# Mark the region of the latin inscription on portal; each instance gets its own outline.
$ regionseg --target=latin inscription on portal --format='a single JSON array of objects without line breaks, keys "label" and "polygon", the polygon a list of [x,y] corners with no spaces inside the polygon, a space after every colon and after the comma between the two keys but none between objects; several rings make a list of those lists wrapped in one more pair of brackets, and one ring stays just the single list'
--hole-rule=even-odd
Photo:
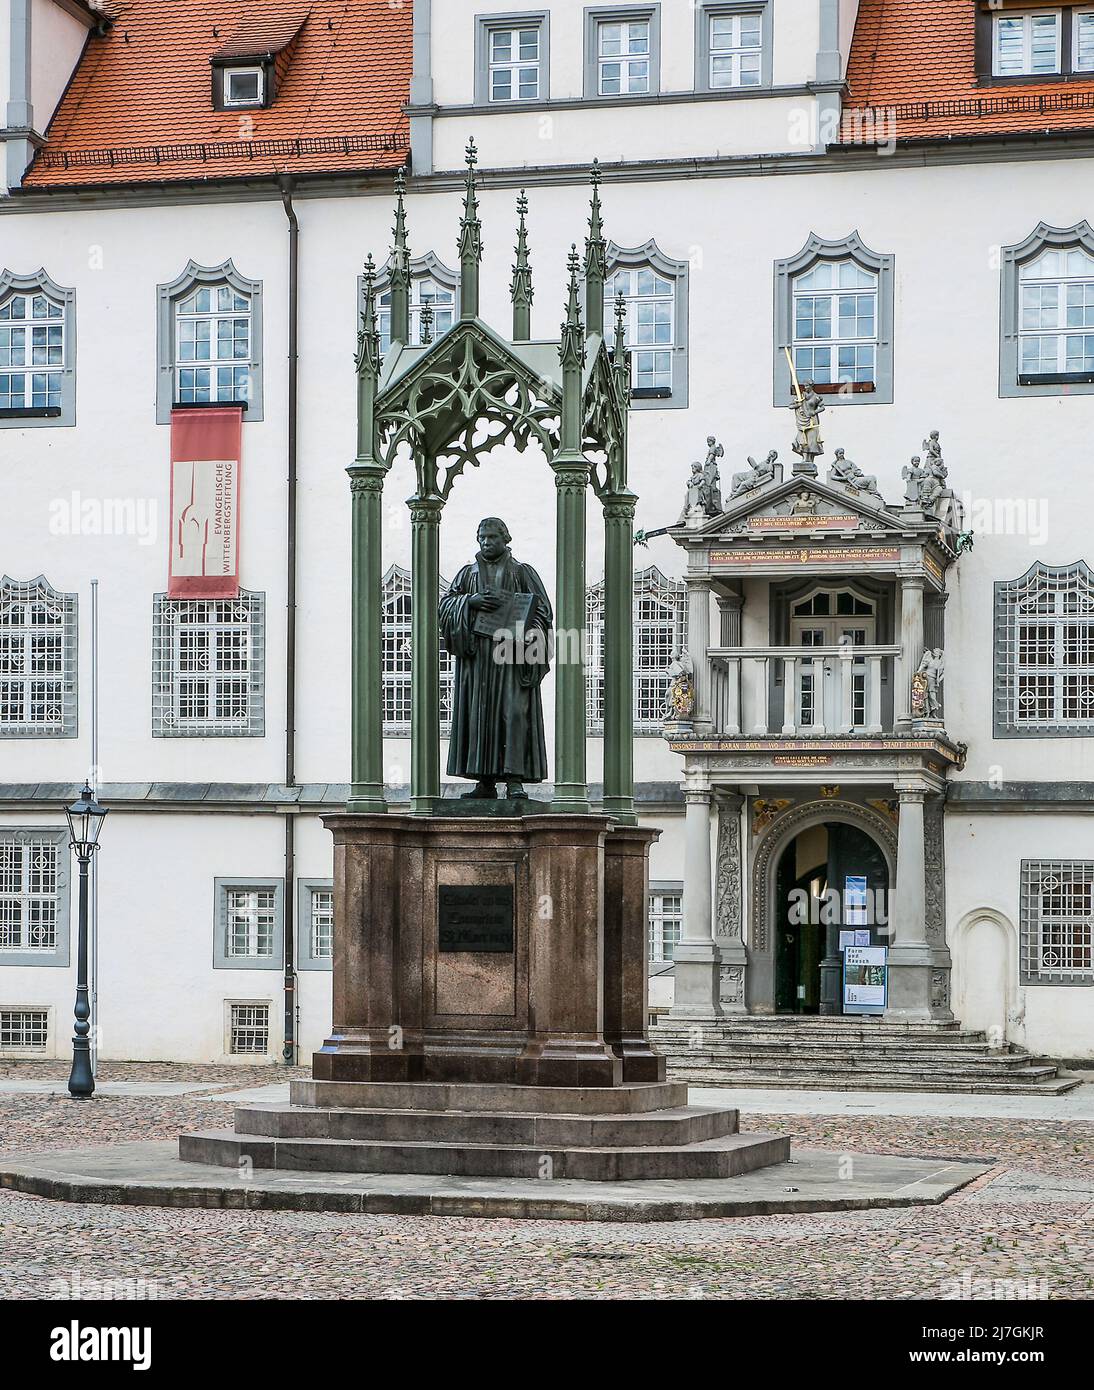
[{"label": "latin inscription on portal", "polygon": [[512,953],[514,949],[514,911],[513,888],[511,884],[475,884],[471,885],[438,885],[438,948],[441,953],[466,952],[495,953]]}]

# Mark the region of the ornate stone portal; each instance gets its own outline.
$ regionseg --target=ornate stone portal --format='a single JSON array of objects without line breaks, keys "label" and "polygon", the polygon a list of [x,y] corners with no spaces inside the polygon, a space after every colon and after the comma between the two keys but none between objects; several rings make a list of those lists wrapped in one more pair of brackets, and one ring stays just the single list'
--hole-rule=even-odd
[{"label": "ornate stone portal", "polygon": [[[684,1086],[665,1084],[665,1066],[646,1036],[648,849],[658,832],[637,827],[633,808],[631,603],[634,496],[626,484],[626,423],[631,381],[622,296],[617,301],[613,351],[604,342],[605,253],[596,165],[583,271],[588,324],[581,327],[577,249],[570,250],[568,308],[558,344],[528,341],[530,279],[521,195],[513,301],[513,342],[507,342],[478,317],[481,240],[471,144],[460,233],[461,321],[435,342],[410,345],[409,259],[400,175],[391,270],[391,346],[381,364],[372,259],[368,261],[358,353],[358,457],[350,467],[353,535],[352,790],[346,813],[325,818],[335,843],[332,1034],[313,1058],[313,1081],[293,1084],[291,1108],[238,1116],[236,1134],[183,1136],[182,1157],[227,1165],[247,1151],[257,1166],[355,1171],[601,1179],[726,1177],[788,1158],[788,1140],[738,1134],[736,1111],[689,1109]],[[446,643],[464,665],[459,719],[476,727],[453,752],[449,771],[477,780],[470,798],[441,797],[439,758],[438,530],[446,499],[464,468],[503,443],[539,444],[556,476],[557,632],[582,635],[585,611],[585,504],[590,483],[602,503],[605,529],[604,800],[594,813],[586,784],[584,643],[556,658],[555,794],[552,803],[530,800],[521,784],[543,776],[537,700],[524,700],[524,675],[491,667],[525,653],[525,627],[545,637],[552,607],[536,575],[506,558],[497,518],[479,527],[480,557],[450,590],[442,617]],[[380,503],[384,475],[405,446],[413,452],[418,492],[411,501],[413,566],[411,812],[389,813],[384,801],[380,693]],[[716,497],[718,456],[711,442],[703,488]],[[492,633],[487,615],[503,605],[516,615]],[[505,798],[495,796],[495,776],[507,783]],[[499,603],[471,603],[490,592]]]}]

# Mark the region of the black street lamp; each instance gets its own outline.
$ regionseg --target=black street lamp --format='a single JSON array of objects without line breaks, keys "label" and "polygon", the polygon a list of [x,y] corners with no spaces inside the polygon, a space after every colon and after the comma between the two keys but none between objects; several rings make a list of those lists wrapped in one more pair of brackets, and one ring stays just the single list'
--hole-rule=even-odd
[{"label": "black street lamp", "polygon": [[98,839],[107,810],[96,801],[89,785],[85,782],[80,798],[65,810],[70,834],[70,843],[78,858],[80,874],[77,984],[74,1017],[73,1062],[67,1090],[74,1098],[90,1097],[95,1091],[90,1056],[90,1009],[88,983],[88,882],[90,861],[98,846]]}]

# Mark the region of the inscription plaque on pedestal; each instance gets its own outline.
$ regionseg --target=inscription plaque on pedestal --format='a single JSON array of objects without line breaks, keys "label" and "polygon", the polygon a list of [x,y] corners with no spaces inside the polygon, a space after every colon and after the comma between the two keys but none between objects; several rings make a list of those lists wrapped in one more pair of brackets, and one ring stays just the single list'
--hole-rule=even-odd
[{"label": "inscription plaque on pedestal", "polygon": [[466,952],[497,953],[514,953],[514,897],[512,884],[438,885],[438,948],[441,953]]}]

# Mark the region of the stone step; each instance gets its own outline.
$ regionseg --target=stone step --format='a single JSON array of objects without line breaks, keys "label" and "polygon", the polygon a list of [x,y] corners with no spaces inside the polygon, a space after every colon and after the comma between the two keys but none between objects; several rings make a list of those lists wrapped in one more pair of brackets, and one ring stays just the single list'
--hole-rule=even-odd
[{"label": "stone step", "polygon": [[801,1073],[791,1075],[754,1071],[730,1071],[723,1068],[691,1067],[684,1072],[672,1070],[674,1078],[687,1080],[690,1085],[715,1088],[746,1089],[901,1092],[994,1095],[1062,1095],[1081,1084],[1081,1078],[1060,1075],[1048,1081],[997,1081],[923,1078],[913,1083],[906,1079],[894,1080],[879,1076],[860,1075],[852,1077]]},{"label": "stone step", "polygon": [[545,1148],[501,1145],[366,1141],[337,1139],[284,1139],[238,1134],[231,1131],[208,1131],[179,1136],[179,1156],[182,1160],[236,1168],[247,1161],[257,1169],[321,1172],[448,1175],[474,1177],[509,1177],[607,1182],[648,1180],[729,1178],[789,1159],[789,1139],[762,1134],[735,1134],[682,1146],[648,1146],[628,1148],[557,1147]]},{"label": "stone step", "polygon": [[697,1021],[685,1027],[669,1027],[659,1024],[650,1029],[650,1039],[657,1043],[673,1039],[686,1039],[699,1034],[705,1037],[720,1037],[730,1040],[754,1038],[760,1040],[793,1039],[811,1043],[824,1039],[841,1042],[916,1047],[989,1046],[986,1037],[981,1033],[958,1031],[931,1031],[912,1033],[869,1027],[818,1027],[804,1028],[793,1025],[774,1027],[758,1027],[751,1024],[729,1025],[719,1021]]},{"label": "stone step", "polygon": [[687,1107],[687,1088],[679,1083],[644,1083],[610,1087],[552,1087],[493,1084],[413,1082],[352,1082],[305,1079],[290,1081],[290,1099],[293,1106],[353,1109],[495,1112],[516,1114],[605,1115],[645,1114],[654,1111]]},{"label": "stone step", "polygon": [[668,1066],[674,1075],[689,1074],[693,1068],[722,1069],[728,1077],[739,1070],[761,1070],[769,1074],[786,1076],[806,1073],[813,1076],[874,1075],[885,1077],[915,1079],[920,1077],[965,1078],[971,1081],[1002,1080],[1046,1080],[1057,1076],[1057,1069],[1051,1065],[1025,1065],[1025,1059],[1016,1059],[1021,1065],[1013,1067],[972,1066],[968,1064],[923,1063],[917,1060],[879,1062],[868,1059],[832,1061],[820,1058],[800,1059],[785,1059],[759,1058],[755,1066],[751,1065],[752,1059],[722,1059],[709,1053],[699,1052],[691,1058],[668,1058]]},{"label": "stone step", "polygon": [[1022,1069],[1028,1066],[1054,1066],[1050,1061],[1020,1053],[988,1053],[951,1056],[935,1053],[880,1055],[872,1051],[838,1051],[826,1048],[776,1049],[743,1044],[728,1044],[694,1048],[660,1049],[667,1061],[686,1062],[690,1059],[706,1058],[732,1065],[746,1065],[753,1060],[773,1066],[791,1066],[836,1065],[851,1068],[906,1070],[912,1068],[935,1069],[966,1069],[1003,1072]]},{"label": "stone step", "polygon": [[982,1044],[956,1045],[949,1047],[926,1046],[912,1048],[898,1044],[877,1044],[821,1040],[735,1039],[705,1038],[695,1044],[682,1039],[669,1041],[657,1039],[657,1051],[665,1057],[684,1056],[698,1052],[730,1056],[753,1054],[762,1056],[819,1057],[835,1058],[865,1056],[881,1059],[891,1057],[897,1060],[905,1058],[959,1062],[987,1059],[1010,1063],[1028,1061],[1030,1054],[1012,1047],[993,1049]]},{"label": "stone step", "polygon": [[540,1151],[554,1147],[607,1148],[646,1146],[683,1146],[737,1133],[737,1111],[688,1106],[635,1115],[596,1115],[592,1116],[412,1110],[374,1110],[298,1107],[257,1104],[235,1109],[235,1133],[280,1139],[328,1139],[390,1142],[395,1141],[533,1147]]}]

